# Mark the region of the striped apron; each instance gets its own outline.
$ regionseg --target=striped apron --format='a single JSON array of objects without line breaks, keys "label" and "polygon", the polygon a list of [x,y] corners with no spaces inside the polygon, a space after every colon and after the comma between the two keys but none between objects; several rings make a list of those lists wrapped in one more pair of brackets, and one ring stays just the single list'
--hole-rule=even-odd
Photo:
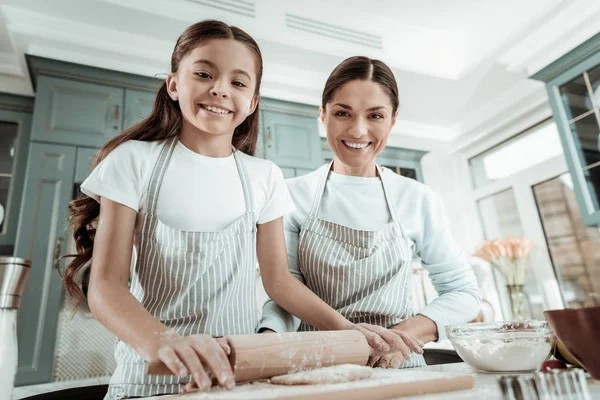
[{"label": "striped apron", "polygon": [[[383,176],[378,166],[377,169],[391,216],[391,222],[387,223],[380,231],[365,231],[357,230],[320,219],[318,217],[324,191],[332,163],[321,178],[307,221],[300,231],[298,246],[298,265],[308,287],[328,304],[352,323],[365,323],[388,327],[413,316],[411,293],[411,281],[412,242],[406,235],[402,225],[396,216],[394,204],[390,200]],[[423,356],[412,353],[412,358],[403,364],[401,368],[426,366]],[[316,330],[303,321],[298,330]]]},{"label": "striped apron", "polygon": [[[220,232],[199,232],[178,230],[162,223],[156,215],[158,198],[163,178],[178,139],[178,137],[166,141],[151,175],[148,191],[147,209],[142,228],[140,250],[131,277],[131,292],[136,298],[155,318],[180,335],[208,334],[214,336],[254,333],[259,321],[255,289],[256,229],[249,183],[235,148],[233,153],[243,189],[246,213]],[[104,400],[112,400],[133,397],[143,397],[169,393],[177,393],[192,377],[180,378],[176,376],[148,376],[144,374],[144,359],[132,348],[118,339],[115,351],[117,367],[111,379],[108,393]]]}]

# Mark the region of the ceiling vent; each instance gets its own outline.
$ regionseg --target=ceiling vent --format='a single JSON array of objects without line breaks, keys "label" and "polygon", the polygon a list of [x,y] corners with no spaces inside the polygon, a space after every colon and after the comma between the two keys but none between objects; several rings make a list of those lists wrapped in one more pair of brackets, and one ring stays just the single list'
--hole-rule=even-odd
[{"label": "ceiling vent", "polygon": [[326,23],[295,15],[286,13],[286,26],[292,29],[298,30],[355,44],[378,49],[382,49],[382,40],[380,36],[350,29]]},{"label": "ceiling vent", "polygon": [[198,0],[187,0],[187,1],[215,9],[224,11],[253,18],[255,17],[255,5],[253,2],[240,0],[216,0],[212,1]]}]

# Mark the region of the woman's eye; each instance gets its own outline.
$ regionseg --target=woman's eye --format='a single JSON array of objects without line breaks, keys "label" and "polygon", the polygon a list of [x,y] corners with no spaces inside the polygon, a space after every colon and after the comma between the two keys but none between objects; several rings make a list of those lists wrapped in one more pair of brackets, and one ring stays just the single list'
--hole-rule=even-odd
[{"label": "woman's eye", "polygon": [[382,114],[372,114],[371,117],[373,119],[382,119],[384,118]]},{"label": "woman's eye", "polygon": [[339,111],[334,114],[337,116],[348,116],[349,114],[345,111]]},{"label": "woman's eye", "polygon": [[232,82],[233,85],[240,87],[246,87],[246,86],[243,82],[237,81]]},{"label": "woman's eye", "polygon": [[210,78],[210,75],[208,73],[202,72],[198,72],[195,74],[202,78]]}]

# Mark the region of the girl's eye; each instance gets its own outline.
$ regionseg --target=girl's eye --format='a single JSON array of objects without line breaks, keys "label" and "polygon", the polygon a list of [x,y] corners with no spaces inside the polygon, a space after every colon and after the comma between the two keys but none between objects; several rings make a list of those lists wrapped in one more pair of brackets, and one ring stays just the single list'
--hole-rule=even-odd
[{"label": "girl's eye", "polygon": [[344,117],[350,115],[345,111],[338,111],[333,115],[338,116]]},{"label": "girl's eye", "polygon": [[373,114],[372,113],[371,118],[376,119],[382,119],[384,118],[382,114]]},{"label": "girl's eye", "polygon": [[246,86],[243,82],[237,81],[232,82],[233,85],[240,87],[246,87]]},{"label": "girl's eye", "polygon": [[210,78],[210,75],[208,73],[202,72],[198,72],[195,74],[202,78]]}]

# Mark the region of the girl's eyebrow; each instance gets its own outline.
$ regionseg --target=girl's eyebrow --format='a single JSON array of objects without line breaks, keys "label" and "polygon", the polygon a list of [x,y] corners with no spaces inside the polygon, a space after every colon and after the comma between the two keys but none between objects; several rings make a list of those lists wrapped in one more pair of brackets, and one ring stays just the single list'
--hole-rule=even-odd
[{"label": "girl's eyebrow", "polygon": [[[194,60],[193,64],[205,64],[212,68],[217,69],[218,69],[215,64],[211,61],[204,59],[199,59],[195,61]],[[238,73],[244,75],[251,81],[252,81],[251,75],[247,72],[241,69],[236,69],[232,72],[234,73]]]}]

